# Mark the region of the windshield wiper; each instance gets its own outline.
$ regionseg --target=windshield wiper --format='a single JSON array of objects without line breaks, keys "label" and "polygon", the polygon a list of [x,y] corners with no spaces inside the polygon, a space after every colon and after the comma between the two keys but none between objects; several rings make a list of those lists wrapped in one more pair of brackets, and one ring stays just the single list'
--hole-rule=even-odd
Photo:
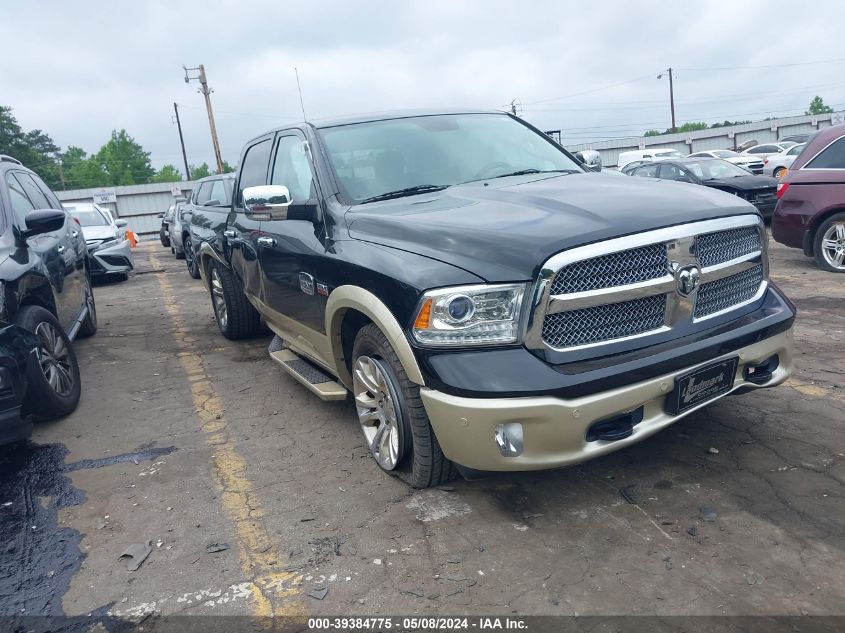
[{"label": "windshield wiper", "polygon": [[447,188],[447,185],[422,184],[384,193],[364,199],[361,203],[365,203],[393,199],[423,193],[439,191]]},{"label": "windshield wiper", "polygon": [[500,178],[514,176],[547,173],[578,173],[578,171],[573,169],[547,170],[541,170],[533,168],[528,168],[496,176],[493,178]]}]

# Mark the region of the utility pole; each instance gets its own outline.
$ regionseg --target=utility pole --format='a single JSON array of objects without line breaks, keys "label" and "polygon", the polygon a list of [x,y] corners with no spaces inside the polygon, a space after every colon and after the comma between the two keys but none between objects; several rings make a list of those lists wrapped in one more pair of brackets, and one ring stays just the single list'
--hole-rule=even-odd
[{"label": "utility pole", "polygon": [[[223,164],[215,122],[210,99],[210,94],[212,91],[208,86],[204,65],[200,64],[197,68],[187,68],[183,66],[185,73],[185,82],[188,83],[193,79],[198,79],[200,83],[201,87],[198,91],[202,93],[204,96],[208,117],[217,166],[218,173],[223,173]],[[198,71],[198,75],[194,77],[189,76],[189,71]]]},{"label": "utility pole", "polygon": [[[670,89],[670,98],[671,120],[671,128],[673,132],[676,130],[676,125],[675,110],[674,101],[673,78],[673,70],[670,66],[666,71],[668,74]],[[658,80],[662,78],[663,74],[662,73],[657,76]]]},{"label": "utility pole", "polygon": [[175,114],[175,121],[177,125],[180,141],[184,164],[186,174],[186,178],[189,182],[191,180],[191,176],[186,154],[185,146],[183,136],[179,114],[178,110],[178,106],[176,102],[173,103]]},{"label": "utility pole", "polygon": [[510,102],[511,110],[512,113],[515,117],[517,114],[517,100],[515,99]]}]

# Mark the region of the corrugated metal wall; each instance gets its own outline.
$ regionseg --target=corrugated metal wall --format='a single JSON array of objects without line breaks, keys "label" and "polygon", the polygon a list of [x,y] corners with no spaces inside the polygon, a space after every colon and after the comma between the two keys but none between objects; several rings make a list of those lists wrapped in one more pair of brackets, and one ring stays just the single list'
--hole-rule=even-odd
[{"label": "corrugated metal wall", "polygon": [[[98,205],[110,209],[120,218],[127,220],[128,228],[140,236],[154,238],[158,233],[162,223],[157,214],[164,212],[176,200],[171,190],[176,184],[184,197],[188,197],[194,185],[194,181],[183,181],[174,183],[157,183],[114,187],[117,202]],[[102,190],[98,188],[61,191],[55,192],[63,203],[83,202],[92,203],[94,193]]]},{"label": "corrugated metal wall", "polygon": [[[696,152],[717,149],[731,149],[749,140],[756,140],[760,143],[774,142],[781,138],[793,134],[811,132],[830,126],[831,114],[780,118],[724,128],[707,129],[693,132],[664,135],[652,137],[631,137],[565,146],[572,152],[589,148],[600,152],[603,166],[610,167],[617,166],[620,152],[640,149],[641,144],[649,148],[659,148],[676,149],[684,155]],[[734,138],[729,137],[732,132]]]}]

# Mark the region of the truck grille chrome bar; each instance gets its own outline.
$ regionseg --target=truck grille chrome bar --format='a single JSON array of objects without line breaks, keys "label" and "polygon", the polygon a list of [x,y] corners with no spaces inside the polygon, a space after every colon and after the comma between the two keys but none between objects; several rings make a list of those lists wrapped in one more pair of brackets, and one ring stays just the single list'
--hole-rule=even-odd
[{"label": "truck grille chrome bar", "polygon": [[698,322],[725,314],[757,301],[765,292],[768,275],[765,228],[758,215],[747,215],[686,224],[610,240],[569,250],[551,257],[543,266],[534,296],[534,311],[529,321],[526,342],[528,348],[560,351],[581,349],[675,330],[680,334],[695,328]]}]

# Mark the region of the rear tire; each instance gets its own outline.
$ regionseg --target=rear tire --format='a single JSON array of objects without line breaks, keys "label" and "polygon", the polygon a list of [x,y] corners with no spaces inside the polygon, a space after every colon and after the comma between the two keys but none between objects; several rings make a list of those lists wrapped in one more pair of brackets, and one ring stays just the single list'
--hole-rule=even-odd
[{"label": "rear tire", "polygon": [[818,266],[823,270],[830,272],[845,273],[845,213],[837,213],[825,220],[817,230],[814,237],[813,252]]},{"label": "rear tire", "polygon": [[[410,381],[396,353],[386,337],[377,326],[369,323],[358,332],[353,346],[352,361],[355,403],[370,451],[379,466],[387,472],[398,476],[414,488],[425,488],[442,484],[456,477],[457,472],[453,463],[444,456],[420,398],[419,386]],[[398,434],[391,447],[385,451],[370,445],[367,429],[377,430],[389,419],[388,428],[395,423]],[[372,375],[362,377],[358,372],[368,366],[374,367],[379,379],[383,379],[382,397],[367,388],[367,383],[372,383]],[[373,426],[375,412],[383,413],[378,426]],[[383,417],[385,411],[390,411],[388,418]],[[389,453],[386,460],[384,452]]]},{"label": "rear tire", "polygon": [[254,336],[260,331],[260,315],[249,302],[239,284],[232,271],[215,260],[211,265],[209,271],[209,285],[215,320],[222,335],[226,338],[232,340],[246,339]]},{"label": "rear tire", "polygon": [[785,174],[787,170],[785,167],[779,167],[774,170],[773,176],[778,179],[782,179]]},{"label": "rear tire", "polygon": [[66,416],[76,409],[81,395],[81,386],[78,362],[72,345],[63,329],[55,317],[47,310],[39,306],[24,306],[20,311],[16,322],[20,327],[35,334],[39,341],[38,347],[29,355],[26,366],[27,388],[23,404],[23,412],[42,419],[49,419]]},{"label": "rear tire", "polygon": [[167,247],[171,246],[170,240],[164,227],[161,227],[160,232],[160,239],[162,246]]},{"label": "rear tire", "polygon": [[200,279],[201,276],[198,262],[193,248],[192,241],[190,236],[186,236],[183,245],[188,273],[194,279]]}]

